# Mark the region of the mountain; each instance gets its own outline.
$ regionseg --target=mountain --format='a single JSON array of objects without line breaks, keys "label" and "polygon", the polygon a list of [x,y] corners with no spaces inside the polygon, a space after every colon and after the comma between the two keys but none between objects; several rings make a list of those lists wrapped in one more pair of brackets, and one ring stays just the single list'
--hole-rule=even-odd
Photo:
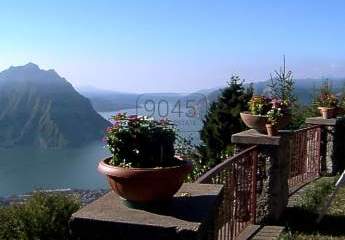
[{"label": "mountain", "polygon": [[[297,97],[298,102],[303,105],[308,105],[312,103],[313,97],[317,89],[324,83],[325,79],[317,79],[308,78],[304,79],[295,79],[295,88],[294,92]],[[265,81],[260,81],[251,83],[253,84],[255,94],[260,95],[269,95],[270,91],[268,84],[270,83],[270,79]],[[333,90],[337,95],[344,90],[345,84],[345,78],[330,78],[329,81],[331,84]],[[221,88],[210,92],[207,96],[210,102],[215,101],[219,97],[221,93]]]},{"label": "mountain", "polygon": [[[205,109],[205,102],[208,105],[214,101],[220,96],[223,87],[204,89],[188,94],[174,93],[147,93],[143,94],[127,93],[112,91],[97,89],[93,87],[83,87],[78,90],[85,96],[90,99],[91,102],[96,111],[101,112],[112,112],[127,109],[144,107],[146,103],[155,103],[157,107],[160,103],[165,105],[166,103],[174,105],[178,103],[183,107],[195,105],[199,108]],[[324,81],[324,79],[295,79],[295,93],[300,104],[306,105],[311,103],[316,90]],[[269,95],[270,90],[268,86],[270,80],[265,81],[252,82],[256,94],[260,94]],[[330,79],[334,90],[337,94],[343,90],[345,82],[345,78]]]},{"label": "mountain", "polygon": [[86,97],[90,100],[93,107],[97,112],[107,112],[118,111],[124,109],[128,109],[135,108],[137,99],[139,95],[134,93],[127,93],[114,91],[106,90],[95,88],[91,86],[86,86],[77,88],[80,94]]},{"label": "mountain", "polygon": [[0,73],[0,147],[27,146],[32,146],[44,148],[51,148],[72,147],[79,146],[85,143],[99,139],[103,136],[105,129],[110,123],[103,119],[92,107],[89,100],[78,93],[69,82],[62,78],[53,70],[41,70],[36,64],[30,63],[24,66],[12,67]]},{"label": "mountain", "polygon": [[98,89],[94,87],[90,86],[86,86],[82,87],[79,87],[78,90],[82,95],[90,99],[92,105],[97,112],[112,112],[127,109],[141,108],[146,102],[153,102],[157,104],[161,101],[166,101],[169,103],[175,104],[178,100],[182,100],[188,94],[174,93],[163,93],[165,92],[157,93],[146,93],[142,94],[121,92],[109,90]]}]

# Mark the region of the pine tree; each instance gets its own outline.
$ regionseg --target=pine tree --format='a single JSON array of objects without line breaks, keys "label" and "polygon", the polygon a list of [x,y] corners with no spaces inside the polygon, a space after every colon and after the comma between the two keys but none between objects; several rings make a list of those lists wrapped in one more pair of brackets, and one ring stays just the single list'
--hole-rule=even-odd
[{"label": "pine tree", "polygon": [[200,133],[201,139],[203,141],[203,145],[199,147],[199,151],[209,167],[211,167],[222,161],[231,148],[231,135],[238,132],[242,131],[245,127],[240,118],[240,112],[245,111],[248,107],[248,103],[253,94],[253,89],[251,85],[248,89],[243,85],[244,81],[238,76],[232,76],[228,85],[222,92],[221,96],[216,101],[212,103],[204,120],[204,125]]},{"label": "pine tree", "polygon": [[292,71],[287,71],[286,68],[285,54],[283,57],[283,65],[284,66],[280,67],[279,71],[274,71],[274,77],[271,73],[271,80],[269,85],[268,85],[271,90],[272,97],[286,101],[288,101],[292,104],[295,104],[297,99],[294,93],[295,86],[295,82],[293,78]]}]

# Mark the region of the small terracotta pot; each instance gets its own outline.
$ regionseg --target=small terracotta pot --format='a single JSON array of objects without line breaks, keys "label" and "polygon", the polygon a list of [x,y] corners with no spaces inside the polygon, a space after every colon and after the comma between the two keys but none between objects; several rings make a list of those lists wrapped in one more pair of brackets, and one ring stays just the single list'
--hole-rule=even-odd
[{"label": "small terracotta pot", "polygon": [[181,164],[179,166],[160,168],[128,168],[118,167],[107,164],[110,159],[110,157],[101,161],[98,166],[99,171],[107,176],[108,181],[113,191],[123,198],[130,201],[141,203],[157,201],[163,201],[171,199],[173,196],[179,189],[188,173],[192,171],[192,161],[181,160]]},{"label": "small terracotta pot", "polygon": [[276,126],[271,124],[266,124],[265,127],[266,125],[267,135],[270,136],[274,136],[278,135],[278,130]]},{"label": "small terracotta pot", "polygon": [[266,129],[265,125],[267,122],[267,116],[259,115],[253,115],[249,112],[241,112],[240,115],[242,120],[245,124],[246,126],[259,132],[262,133],[266,134]]},{"label": "small terracotta pot", "polygon": [[327,107],[318,107],[318,109],[319,109],[323,119],[327,119],[334,118],[336,116],[337,110],[335,107],[331,108]]}]

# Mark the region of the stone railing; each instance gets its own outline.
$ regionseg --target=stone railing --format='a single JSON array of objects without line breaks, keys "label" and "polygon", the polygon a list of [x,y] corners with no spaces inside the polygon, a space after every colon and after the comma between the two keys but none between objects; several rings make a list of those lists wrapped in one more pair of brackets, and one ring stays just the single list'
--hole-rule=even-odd
[{"label": "stone railing", "polygon": [[224,186],[223,191],[223,196],[222,201],[218,209],[218,215],[216,219],[216,231],[217,239],[222,240],[234,239],[237,236],[247,227],[251,224],[254,224],[256,220],[256,203],[257,181],[256,182],[258,148],[253,146],[230,158],[224,161],[205,174],[197,180],[197,183],[208,184],[221,184]]}]

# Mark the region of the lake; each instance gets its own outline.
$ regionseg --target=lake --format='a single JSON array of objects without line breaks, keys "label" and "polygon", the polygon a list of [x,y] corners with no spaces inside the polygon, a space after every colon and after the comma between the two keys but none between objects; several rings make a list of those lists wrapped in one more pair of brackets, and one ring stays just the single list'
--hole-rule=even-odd
[{"label": "lake", "polygon": [[[102,142],[95,142],[80,148],[53,150],[41,150],[37,149],[20,147],[8,149],[0,149],[0,196],[7,196],[13,194],[22,194],[37,189],[63,189],[67,188],[88,189],[93,189],[108,188],[106,180],[104,176],[97,172],[97,165],[99,160],[110,155]],[[200,119],[194,118],[187,118],[179,115],[169,114],[168,118],[173,120],[180,130],[180,134],[186,137],[192,137],[194,143],[199,143],[199,136],[198,132],[202,123]],[[99,114],[107,119],[118,112],[103,112]],[[119,112],[126,112],[129,114],[137,114],[136,109],[127,109]]]},{"label": "lake", "polygon": [[28,192],[40,188],[48,189],[65,188],[92,189],[106,188],[107,186],[104,176],[98,173],[96,169],[99,160],[109,155],[108,151],[104,148],[104,144],[100,142],[96,142],[80,148],[57,150],[39,150],[31,148],[0,149],[0,196],[5,196],[11,194],[18,194]]}]

